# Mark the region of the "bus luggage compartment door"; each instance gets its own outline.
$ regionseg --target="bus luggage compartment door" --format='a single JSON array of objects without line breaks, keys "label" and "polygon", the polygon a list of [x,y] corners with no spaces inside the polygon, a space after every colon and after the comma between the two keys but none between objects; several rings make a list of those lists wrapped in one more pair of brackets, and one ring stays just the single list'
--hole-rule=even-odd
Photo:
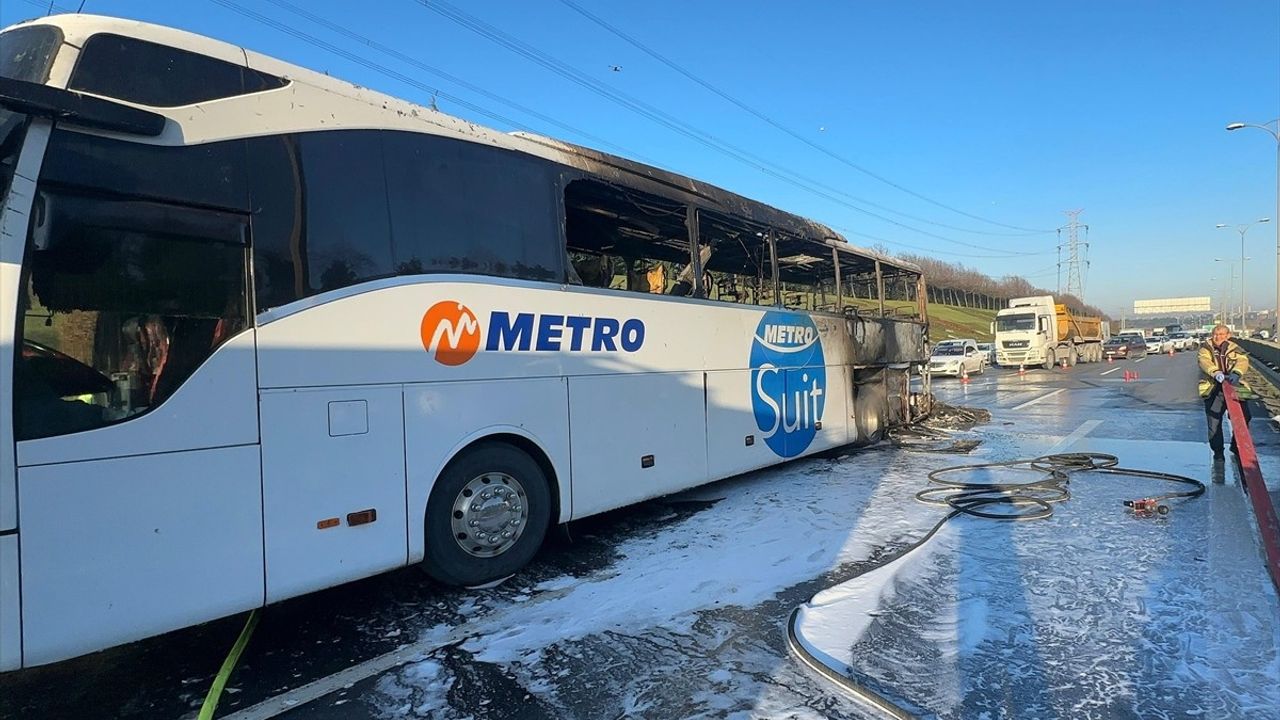
[{"label": "bus luggage compartment door", "polygon": [[400,385],[377,387],[265,390],[261,393],[262,453],[267,602],[273,602],[401,566],[407,560],[403,394]]},{"label": "bus luggage compartment door", "polygon": [[708,481],[703,372],[685,372],[573,377],[569,378],[573,508],[576,518],[678,491]]}]

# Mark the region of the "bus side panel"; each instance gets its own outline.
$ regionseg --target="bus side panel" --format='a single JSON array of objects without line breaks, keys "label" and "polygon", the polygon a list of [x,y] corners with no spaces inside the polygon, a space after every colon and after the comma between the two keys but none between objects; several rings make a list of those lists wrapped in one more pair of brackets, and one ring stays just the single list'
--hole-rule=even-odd
[{"label": "bus side panel", "polygon": [[17,444],[18,466],[40,465],[155,453],[193,450],[212,447],[255,444],[259,441],[255,349],[255,331],[246,330],[219,347],[168,399],[148,412],[119,423],[78,433],[22,441]]},{"label": "bus side panel", "polygon": [[405,462],[407,470],[409,515],[408,520],[409,562],[417,562],[423,558],[425,550],[424,522],[427,502],[436,478],[454,456],[475,441],[497,434],[512,434],[526,438],[545,453],[555,472],[555,486],[550,489],[560,497],[560,515],[551,522],[564,522],[571,518],[569,431],[567,387],[565,377],[520,380],[496,380],[406,385],[404,391],[405,437]]},{"label": "bus side panel", "polygon": [[820,419],[821,427],[817,430],[812,442],[804,452],[808,454],[840,446],[849,443],[848,408],[852,392],[847,383],[847,367],[830,365],[825,368],[825,387],[823,399],[823,411]]},{"label": "bus side panel", "polygon": [[404,425],[401,387],[397,385],[264,391],[261,395],[262,452],[267,601],[273,602],[405,565],[406,559]]},{"label": "bus side panel", "polygon": [[22,665],[21,648],[19,565],[19,553],[18,538],[16,534],[0,536],[0,672],[17,669]]},{"label": "bus side panel", "polygon": [[780,460],[766,444],[757,425],[752,406],[751,384],[752,370],[736,370],[712,371],[706,373],[707,405],[706,409],[707,457],[710,478],[719,479],[766,466]]},{"label": "bus side panel", "polygon": [[574,514],[577,518],[685,489],[708,481],[706,415],[703,372],[572,377],[569,381]]},{"label": "bus side panel", "polygon": [[254,445],[25,468],[19,469],[24,665],[48,663],[257,607],[263,603],[260,449]]}]

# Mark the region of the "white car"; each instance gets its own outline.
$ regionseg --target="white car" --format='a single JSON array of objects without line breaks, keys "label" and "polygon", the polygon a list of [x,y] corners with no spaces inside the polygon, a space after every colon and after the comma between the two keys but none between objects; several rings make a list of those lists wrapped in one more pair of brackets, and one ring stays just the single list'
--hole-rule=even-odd
[{"label": "white car", "polygon": [[965,374],[982,374],[986,366],[986,355],[979,351],[975,339],[957,339],[939,342],[934,348],[929,361],[928,369],[931,374],[961,376]]}]

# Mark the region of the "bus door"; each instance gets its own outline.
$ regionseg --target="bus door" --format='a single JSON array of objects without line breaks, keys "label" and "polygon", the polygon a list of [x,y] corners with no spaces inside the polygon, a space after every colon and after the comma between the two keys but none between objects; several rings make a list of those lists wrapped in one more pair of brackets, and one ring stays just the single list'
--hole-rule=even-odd
[{"label": "bus door", "polygon": [[46,663],[259,606],[264,601],[255,341],[248,301],[248,217],[235,143],[186,148],[138,144],[55,127],[49,138],[24,233],[17,293],[13,412],[17,472],[23,665]]}]

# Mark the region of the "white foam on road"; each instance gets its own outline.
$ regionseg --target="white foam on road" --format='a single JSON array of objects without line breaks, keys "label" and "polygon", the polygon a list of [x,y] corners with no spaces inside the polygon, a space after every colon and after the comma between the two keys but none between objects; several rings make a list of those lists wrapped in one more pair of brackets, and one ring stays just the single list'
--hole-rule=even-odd
[{"label": "white foam on road", "polygon": [[[1167,483],[1082,472],[1072,477],[1072,498],[1058,505],[1052,519],[1027,523],[1001,523],[962,516],[902,560],[820,593],[799,613],[796,631],[803,645],[830,667],[919,714],[942,717],[1224,717],[1274,720],[1280,697],[1280,603],[1263,568],[1239,487],[1213,484],[1201,499],[1167,501],[1174,510],[1162,518],[1135,519],[1119,501],[1168,491]],[[1123,465],[1196,476],[1206,475],[1202,443],[1084,438],[1096,423],[1054,443],[1047,451],[1084,450],[1117,454]]]}]

